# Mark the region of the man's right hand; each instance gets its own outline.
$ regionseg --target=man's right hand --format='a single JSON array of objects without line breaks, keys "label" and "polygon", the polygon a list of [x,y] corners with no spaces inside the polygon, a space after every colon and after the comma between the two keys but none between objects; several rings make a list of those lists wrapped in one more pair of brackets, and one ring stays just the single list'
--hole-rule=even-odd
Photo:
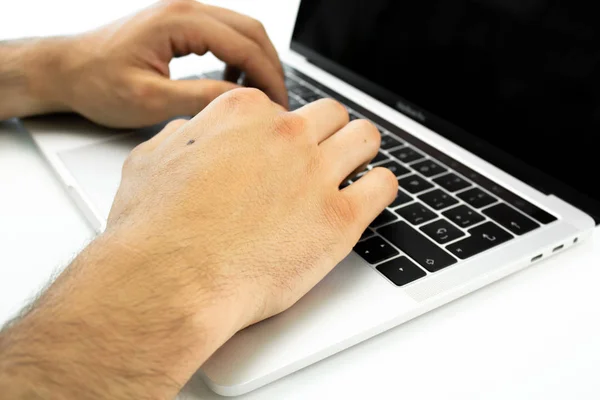
[{"label": "man's right hand", "polygon": [[[76,398],[82,381],[84,394],[110,387],[112,398],[171,398],[213,352],[238,330],[288,309],[349,253],[367,226],[397,195],[397,179],[388,169],[375,168],[350,186],[340,190],[338,185],[350,174],[375,156],[381,143],[378,131],[371,123],[361,120],[350,122],[345,107],[330,99],[319,100],[294,112],[285,112],[257,89],[236,89],[219,97],[191,121],[172,122],[164,131],[135,149],[124,166],[122,182],[112,208],[105,233],[92,243],[40,300],[31,313],[7,332],[0,342],[8,351],[3,364],[14,375],[36,382],[55,382],[46,392]],[[46,360],[52,360],[52,368],[42,368]]]},{"label": "man's right hand", "polygon": [[[377,167],[348,188],[338,190],[342,181],[376,155],[380,144],[380,135],[375,126],[366,120],[350,122],[344,106],[331,99],[320,100],[294,112],[285,112],[260,91],[252,89],[239,89],[222,96],[190,122],[180,121],[173,123],[157,136],[135,149],[127,161],[123,171],[123,180],[109,217],[107,230],[110,236],[152,259],[171,253],[199,267],[191,269],[190,282],[216,285],[236,302],[240,328],[276,314],[289,307],[311,288],[348,254],[370,222],[394,199],[397,192],[397,180],[389,170]],[[176,273],[161,264],[157,266],[165,274]]]}]

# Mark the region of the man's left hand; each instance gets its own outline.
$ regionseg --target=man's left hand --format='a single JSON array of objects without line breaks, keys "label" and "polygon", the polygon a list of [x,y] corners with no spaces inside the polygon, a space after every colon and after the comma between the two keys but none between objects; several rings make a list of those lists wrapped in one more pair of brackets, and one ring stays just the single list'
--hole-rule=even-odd
[{"label": "man's left hand", "polygon": [[[260,22],[229,10],[200,3],[193,0],[163,0],[138,13],[91,32],[73,37],[33,40],[13,57],[23,61],[28,83],[28,101],[19,102],[19,95],[10,93],[12,100],[4,109],[16,109],[10,116],[21,116],[53,112],[76,112],[101,125],[122,128],[132,128],[150,125],[181,116],[194,116],[219,95],[238,86],[236,82],[243,71],[246,78],[245,84],[262,90],[275,102],[287,108],[287,93],[285,87],[283,70],[276,51]],[[169,62],[174,58],[190,54],[204,55],[208,51],[227,64],[224,80],[170,80]]]}]

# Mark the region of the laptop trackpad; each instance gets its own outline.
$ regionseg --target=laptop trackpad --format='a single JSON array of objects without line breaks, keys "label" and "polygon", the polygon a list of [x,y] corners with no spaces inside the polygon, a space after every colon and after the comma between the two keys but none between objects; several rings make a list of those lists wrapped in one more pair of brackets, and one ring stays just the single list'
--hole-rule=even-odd
[{"label": "laptop trackpad", "polygon": [[162,127],[162,125],[127,134],[112,136],[105,141],[57,153],[59,157],[76,181],[83,193],[95,207],[103,219],[107,219],[115,196],[119,186],[121,178],[122,165],[129,154],[134,147],[155,135]]}]

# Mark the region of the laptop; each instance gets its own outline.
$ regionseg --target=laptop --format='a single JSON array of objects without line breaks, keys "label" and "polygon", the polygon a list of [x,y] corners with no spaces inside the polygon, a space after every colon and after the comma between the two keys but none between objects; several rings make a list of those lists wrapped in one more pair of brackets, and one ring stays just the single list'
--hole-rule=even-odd
[{"label": "laptop", "polygon": [[[351,254],[308,294],[287,311],[237,333],[205,363],[199,373],[214,392],[228,396],[246,393],[312,364],[531,265],[566,251],[588,238],[600,219],[600,185],[592,177],[599,172],[595,142],[600,129],[600,29],[589,2],[568,2],[473,0],[462,1],[334,0],[303,0],[300,5],[289,53],[284,58],[291,109],[328,96],[346,105],[352,119],[368,118],[382,131],[381,149],[369,167],[386,166],[397,175],[400,187],[397,198],[367,229]],[[133,146],[155,134],[161,125],[130,132],[114,132],[71,115],[28,119],[24,124],[75,202],[98,232],[102,231],[119,182],[122,163]]]}]

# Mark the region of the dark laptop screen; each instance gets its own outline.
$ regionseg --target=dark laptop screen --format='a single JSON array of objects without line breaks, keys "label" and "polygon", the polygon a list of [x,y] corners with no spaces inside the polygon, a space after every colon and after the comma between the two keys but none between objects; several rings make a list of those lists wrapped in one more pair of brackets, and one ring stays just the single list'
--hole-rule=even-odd
[{"label": "dark laptop screen", "polygon": [[600,129],[600,2],[578,0],[472,0],[452,1],[430,0],[302,0],[291,46],[318,64],[495,164],[544,191],[554,193],[596,215],[600,201],[600,164],[598,146]]}]

